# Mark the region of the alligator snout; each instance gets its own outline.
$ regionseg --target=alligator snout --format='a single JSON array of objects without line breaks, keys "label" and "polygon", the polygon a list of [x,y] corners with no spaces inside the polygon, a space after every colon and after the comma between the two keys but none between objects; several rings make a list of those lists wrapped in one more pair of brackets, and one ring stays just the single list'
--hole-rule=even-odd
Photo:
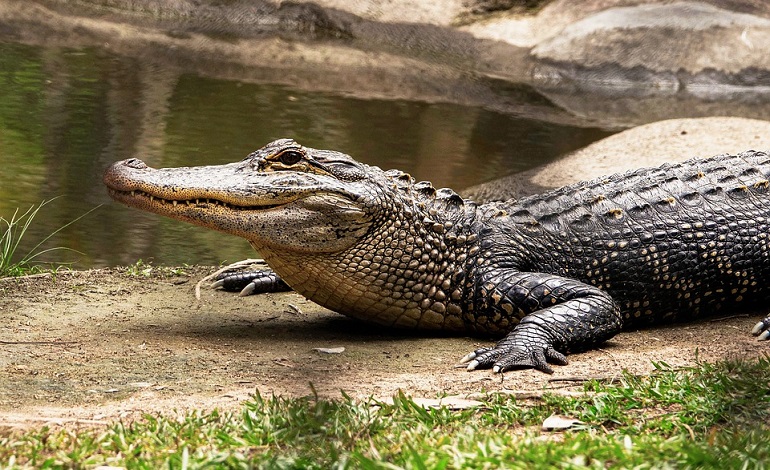
[{"label": "alligator snout", "polygon": [[136,158],[128,159],[116,162],[107,168],[103,176],[103,181],[106,186],[114,190],[122,190],[133,189],[128,187],[131,180],[130,173],[135,170],[144,170],[150,168],[144,162]]}]

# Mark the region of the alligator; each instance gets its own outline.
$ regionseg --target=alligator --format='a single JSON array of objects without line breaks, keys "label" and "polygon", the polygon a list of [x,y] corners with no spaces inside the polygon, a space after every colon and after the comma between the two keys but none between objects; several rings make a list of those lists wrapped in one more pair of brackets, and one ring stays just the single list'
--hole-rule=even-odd
[{"label": "alligator", "polygon": [[[136,158],[117,162],[103,176],[112,198],[130,206],[246,238],[272,270],[237,275],[221,282],[263,292],[290,288],[314,302],[348,316],[387,326],[502,337],[496,344],[473,351],[460,360],[469,370],[489,368],[496,372],[530,367],[551,374],[551,364],[567,365],[566,354],[597,347],[624,329],[696,318],[727,309],[761,307],[770,299],[770,246],[770,158],[767,153],[755,151],[697,159],[598,178],[518,200],[484,203],[466,200],[450,189],[437,189],[428,182],[418,182],[404,172],[365,165],[340,152],[307,148],[285,138],[270,143],[239,162],[217,166],[153,169]],[[769,315],[752,328],[761,341],[770,338]]]}]

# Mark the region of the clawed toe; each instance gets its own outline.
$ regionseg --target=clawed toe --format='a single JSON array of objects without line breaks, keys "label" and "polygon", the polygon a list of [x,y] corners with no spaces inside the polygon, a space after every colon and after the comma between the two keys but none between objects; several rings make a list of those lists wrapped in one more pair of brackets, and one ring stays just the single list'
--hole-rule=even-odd
[{"label": "clawed toe", "polygon": [[463,357],[460,362],[467,365],[466,369],[470,371],[491,368],[494,373],[499,373],[514,369],[531,368],[550,374],[554,372],[549,362],[561,365],[566,365],[568,361],[565,355],[552,348],[537,348],[530,350],[518,348],[495,347],[479,349]]},{"label": "clawed toe", "polygon": [[533,368],[548,374],[552,374],[554,372],[552,367],[548,364],[544,350],[540,349],[530,351],[519,350],[514,353],[507,354],[493,366],[493,372],[498,373],[520,368]]},{"label": "clawed toe", "polygon": [[256,290],[257,286],[255,282],[253,281],[248,284],[240,291],[238,295],[242,297],[254,294]]},{"label": "clawed toe", "polygon": [[466,369],[470,371],[478,369],[483,369],[491,367],[495,359],[500,354],[493,348],[480,348],[464,356],[460,361],[461,364],[467,364]]},{"label": "clawed toe", "polygon": [[757,336],[760,341],[770,340],[770,315],[761,321],[756,324],[752,330],[752,335]]},{"label": "clawed toe", "polygon": [[475,359],[477,356],[476,350],[466,355],[462,358],[459,360],[460,364],[465,364],[470,362]]}]

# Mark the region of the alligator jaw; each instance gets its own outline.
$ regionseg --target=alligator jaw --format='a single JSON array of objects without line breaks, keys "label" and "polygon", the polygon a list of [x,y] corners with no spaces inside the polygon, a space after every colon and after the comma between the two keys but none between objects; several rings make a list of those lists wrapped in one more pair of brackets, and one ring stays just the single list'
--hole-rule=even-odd
[{"label": "alligator jaw", "polygon": [[[107,169],[104,175],[104,181],[113,199],[129,206],[245,237],[245,222],[248,213],[273,210],[290,203],[302,196],[302,191],[273,192],[265,190],[269,185],[266,176],[245,172],[242,164],[232,164],[206,167],[157,169],[149,167],[137,158],[117,162]],[[252,191],[243,191],[244,182],[249,182],[256,189]]]},{"label": "alligator jaw", "polygon": [[164,215],[171,213],[175,214],[187,208],[193,209],[210,210],[214,208],[236,212],[243,211],[248,211],[267,210],[279,207],[290,202],[290,201],[278,204],[258,204],[242,205],[230,203],[214,198],[176,199],[169,199],[140,190],[124,191],[111,188],[108,188],[109,194],[113,199],[129,206],[142,208],[157,213]]},{"label": "alligator jaw", "polygon": [[114,163],[104,174],[104,181],[112,198],[126,205],[245,238],[256,247],[286,248],[292,251],[321,252],[335,251],[351,245],[365,232],[370,220],[352,194],[344,189],[338,181],[327,176],[294,171],[264,172],[254,168],[249,161],[213,166],[153,169],[135,158]]}]

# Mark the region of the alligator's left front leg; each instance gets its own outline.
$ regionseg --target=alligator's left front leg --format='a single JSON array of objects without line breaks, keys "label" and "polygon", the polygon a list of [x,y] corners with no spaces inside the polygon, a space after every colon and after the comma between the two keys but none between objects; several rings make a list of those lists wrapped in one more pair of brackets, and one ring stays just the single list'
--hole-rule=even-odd
[{"label": "alligator's left front leg", "polygon": [[293,290],[271,269],[261,269],[259,270],[244,270],[233,272],[227,272],[220,274],[212,285],[213,288],[221,287],[224,290],[233,292],[238,291],[240,296],[250,295],[271,292],[280,292]]},{"label": "alligator's left front leg", "polygon": [[586,350],[598,345],[617,334],[621,330],[622,322],[619,307],[606,292],[576,280],[543,273],[515,272],[497,276],[479,284],[480,301],[476,304],[477,315],[485,315],[489,318],[499,315],[518,316],[525,315],[509,334],[493,347],[479,349],[465,356],[461,361],[468,363],[467,369],[492,368],[494,372],[502,372],[510,369],[531,367],[547,373],[554,372],[547,362],[565,365],[567,361],[565,353]]}]

